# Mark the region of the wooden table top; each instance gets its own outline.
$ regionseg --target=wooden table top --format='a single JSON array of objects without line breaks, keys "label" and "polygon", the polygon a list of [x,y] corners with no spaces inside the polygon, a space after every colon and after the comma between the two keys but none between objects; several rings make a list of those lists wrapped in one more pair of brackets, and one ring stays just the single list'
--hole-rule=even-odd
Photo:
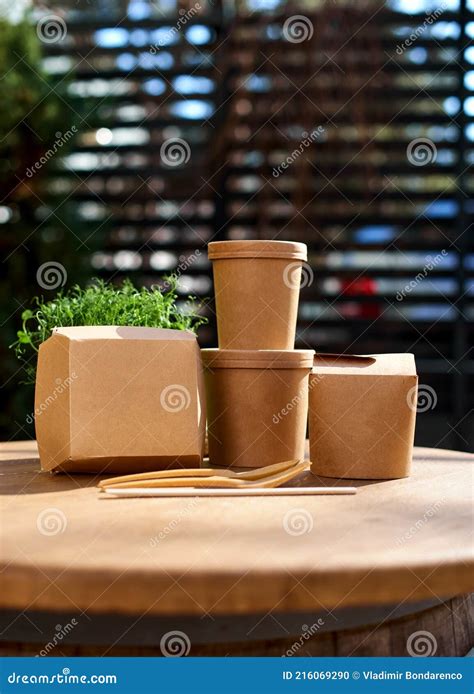
[{"label": "wooden table top", "polygon": [[[92,476],[53,475],[40,472],[35,442],[0,444],[1,539],[0,608],[159,615],[239,614],[389,604],[457,595],[474,591],[474,565],[472,509],[474,455],[445,450],[415,448],[413,476],[406,480],[354,482],[359,491],[355,496],[276,497],[266,498],[99,499]],[[295,483],[301,485],[338,483],[333,480],[320,480],[309,473]]]}]

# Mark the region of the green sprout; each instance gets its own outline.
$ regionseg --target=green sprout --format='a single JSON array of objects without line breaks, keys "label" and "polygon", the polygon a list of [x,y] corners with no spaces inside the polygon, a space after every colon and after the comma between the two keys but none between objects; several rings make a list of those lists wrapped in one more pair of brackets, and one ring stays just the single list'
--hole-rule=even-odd
[{"label": "green sprout", "polygon": [[22,314],[22,327],[17,333],[17,340],[11,345],[26,371],[25,383],[34,383],[36,372],[36,359],[40,344],[48,338],[55,327],[107,325],[120,326],[135,326],[164,328],[196,332],[200,325],[207,323],[207,318],[200,314],[201,306],[194,297],[188,297],[185,308],[181,308],[176,304],[177,296],[178,276],[172,275],[166,278],[164,291],[155,286],[150,288],[136,288],[128,278],[119,287],[97,279],[89,286],[82,288],[77,285],[66,291],[60,291],[53,300],[45,301],[42,296],[33,298],[34,309],[25,310]]}]

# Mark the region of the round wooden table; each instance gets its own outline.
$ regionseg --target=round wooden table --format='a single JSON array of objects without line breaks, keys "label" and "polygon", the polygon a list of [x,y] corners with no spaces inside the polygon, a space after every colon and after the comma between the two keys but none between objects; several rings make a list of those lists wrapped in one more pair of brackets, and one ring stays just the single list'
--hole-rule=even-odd
[{"label": "round wooden table", "polygon": [[[415,449],[412,477],[393,481],[354,481],[359,493],[353,496],[315,496],[258,498],[100,499],[92,476],[41,473],[34,441],[0,444],[0,489],[1,495],[0,654],[34,654],[45,650],[52,655],[160,655],[162,638],[175,631],[183,632],[190,655],[408,655],[419,631],[429,632],[428,647],[438,655],[465,655],[474,643],[471,593],[474,589],[472,526],[474,456],[447,450]],[[308,474],[294,482],[299,486],[340,483]]]}]

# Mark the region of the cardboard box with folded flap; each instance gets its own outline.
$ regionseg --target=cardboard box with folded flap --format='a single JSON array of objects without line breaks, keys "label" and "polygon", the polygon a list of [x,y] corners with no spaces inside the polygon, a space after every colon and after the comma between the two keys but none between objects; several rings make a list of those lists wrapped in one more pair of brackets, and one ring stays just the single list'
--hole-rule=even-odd
[{"label": "cardboard box with folded flap", "polygon": [[100,473],[154,470],[167,467],[197,467],[202,461],[205,430],[205,400],[200,353],[196,338],[192,333],[176,330],[133,327],[95,326],[59,328],[40,346],[35,395],[35,424],[42,469]]},{"label": "cardboard box with folded flap", "polygon": [[322,476],[359,479],[386,479],[407,477],[410,473],[415,428],[417,395],[417,378],[414,356],[409,354],[338,355],[320,354],[315,357],[309,384],[309,416],[310,454],[313,472]]}]

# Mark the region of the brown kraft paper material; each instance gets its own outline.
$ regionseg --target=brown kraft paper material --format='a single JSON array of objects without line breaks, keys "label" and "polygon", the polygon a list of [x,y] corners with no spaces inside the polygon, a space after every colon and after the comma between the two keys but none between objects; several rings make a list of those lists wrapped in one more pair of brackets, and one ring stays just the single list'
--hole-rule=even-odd
[{"label": "brown kraft paper material", "polygon": [[308,255],[305,244],[295,242],[254,240],[250,241],[227,241],[210,243],[208,253],[213,265],[214,287],[216,305],[219,349],[294,349],[302,266]]},{"label": "brown kraft paper material", "polygon": [[314,352],[310,350],[280,351],[264,350],[226,350],[202,349],[207,397],[210,464],[215,466],[256,468],[289,460],[304,459],[305,436],[307,423],[308,395],[308,380]]},{"label": "brown kraft paper material", "polygon": [[410,473],[415,427],[417,395],[417,376],[413,354],[375,354],[363,356],[316,355],[312,372],[309,381],[309,429],[312,470],[316,475],[339,478],[368,479],[390,479],[407,477]]},{"label": "brown kraft paper material", "polygon": [[35,398],[35,424],[42,469],[76,472],[136,472],[171,467],[197,467],[202,461],[205,430],[205,401],[200,354],[196,338],[191,332],[163,329],[132,327],[99,326],[56,328],[51,337],[42,344],[39,351]]}]

